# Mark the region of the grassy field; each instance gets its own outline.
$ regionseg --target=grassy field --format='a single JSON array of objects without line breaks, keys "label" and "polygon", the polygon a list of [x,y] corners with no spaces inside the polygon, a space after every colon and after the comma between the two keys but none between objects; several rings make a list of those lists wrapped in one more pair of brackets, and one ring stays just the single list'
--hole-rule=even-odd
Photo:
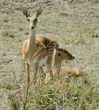
[{"label": "grassy field", "polygon": [[[25,106],[26,110],[99,110],[99,0],[89,0],[91,1],[83,0],[52,0],[2,0],[0,3],[0,61],[0,110],[17,110],[21,109]],[[39,7],[43,7],[43,12],[38,19],[37,27],[36,30],[36,34],[46,35],[54,39],[58,42],[60,46],[68,50],[75,56],[75,60],[67,63],[64,61],[61,66],[68,66],[85,69],[88,74],[87,77],[79,78],[74,79],[72,76],[69,83],[64,82],[62,85],[59,80],[54,81],[47,84],[39,85],[39,80],[44,77],[39,75],[38,76],[37,82],[35,90],[32,84],[29,89],[29,93],[27,97],[27,103],[24,104],[25,101],[24,96],[25,77],[26,77],[25,67],[25,63],[22,58],[21,51],[23,42],[28,38],[29,34],[28,35],[29,30],[28,23],[25,17],[22,13],[22,7],[28,7],[30,13],[33,14]],[[31,69],[31,81],[33,78],[33,69]]]}]

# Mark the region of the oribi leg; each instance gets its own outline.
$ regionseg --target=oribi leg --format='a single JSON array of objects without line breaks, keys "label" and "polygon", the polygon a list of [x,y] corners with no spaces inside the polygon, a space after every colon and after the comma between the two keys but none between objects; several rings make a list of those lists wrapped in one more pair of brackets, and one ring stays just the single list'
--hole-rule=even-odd
[{"label": "oribi leg", "polygon": [[34,86],[36,82],[37,73],[39,64],[37,60],[35,63],[35,66],[34,75],[33,82]]},{"label": "oribi leg", "polygon": [[46,74],[42,67],[42,66],[39,67],[40,71],[40,75],[42,75],[41,80],[40,78],[39,83],[40,85],[44,84],[44,79],[46,78]]},{"label": "oribi leg", "polygon": [[51,66],[52,60],[52,56],[48,56],[47,62],[46,65],[47,70],[50,74],[51,79],[53,80],[53,75]]},{"label": "oribi leg", "polygon": [[26,89],[27,93],[25,94],[28,94],[28,90],[30,81],[30,66],[27,62],[26,67]]},{"label": "oribi leg", "polygon": [[44,73],[43,69],[41,65],[40,68],[41,72],[45,75],[43,76],[46,76],[45,71]]}]

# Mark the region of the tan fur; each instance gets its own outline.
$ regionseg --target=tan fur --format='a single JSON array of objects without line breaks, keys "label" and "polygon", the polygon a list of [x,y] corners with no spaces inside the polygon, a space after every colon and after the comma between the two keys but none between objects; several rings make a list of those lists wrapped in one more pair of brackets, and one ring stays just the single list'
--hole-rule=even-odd
[{"label": "tan fur", "polygon": [[55,51],[54,52],[53,58],[54,56],[53,60],[54,58],[53,65],[53,74],[57,74],[59,78],[59,75],[62,61],[65,60],[69,61],[67,60],[73,60],[75,57],[69,52],[65,49],[63,48],[59,48],[59,50],[58,51],[60,52]]},{"label": "tan fur", "polygon": [[[28,90],[30,79],[30,67],[32,62],[34,58],[33,58],[36,51],[37,46],[35,40],[35,29],[37,21],[36,18],[37,20],[37,16],[40,14],[37,14],[38,10],[31,18],[30,16],[27,11],[27,9],[26,11],[24,7],[23,12],[23,13],[27,18],[27,19],[29,22],[30,33],[29,34],[29,39],[25,40],[22,47],[22,54],[23,58],[26,62],[26,92],[28,95]],[[34,79],[34,84],[36,81],[36,77],[38,66],[37,62],[36,64],[35,62],[35,66]],[[43,45],[43,44],[40,43],[40,45],[41,49],[38,53],[41,51],[44,51],[44,53],[46,49],[45,48]]]},{"label": "tan fur", "polygon": [[[60,76],[59,72],[60,73],[61,64],[63,60],[73,60],[75,57],[65,49],[63,48],[59,48],[57,53],[56,49],[54,52],[54,53],[53,57],[54,55],[53,60],[53,70],[52,71],[54,76],[58,75],[58,79]],[[50,78],[48,73],[45,80],[46,84],[49,80]]]},{"label": "tan fur", "polygon": [[[60,75],[57,77],[59,77],[61,82],[63,82],[63,81],[65,78],[66,76],[66,79],[71,78],[69,77],[74,76],[76,79],[76,77],[85,76],[87,75],[86,71],[78,68],[69,67],[65,66],[66,67],[61,67],[61,64],[63,60],[69,60],[71,59],[67,56],[71,56],[72,59],[72,55],[68,55],[71,53],[67,53],[64,48],[63,50],[62,48],[60,49],[59,47],[59,52],[63,53],[61,55],[61,57],[59,57],[57,52],[54,53],[54,58],[53,71],[52,69],[54,77],[54,78],[58,78],[55,76]],[[45,83],[48,83],[50,79],[49,74],[49,72],[46,76]],[[57,74],[57,69],[58,71],[60,74]]]},{"label": "tan fur", "polygon": [[67,77],[75,76],[73,77],[85,76],[86,75],[86,71],[78,68],[69,67],[65,66],[66,67],[62,67],[60,72],[60,76],[63,77],[65,76],[63,75],[69,76]]},{"label": "tan fur", "polygon": [[[76,78],[79,77],[87,76],[87,75],[86,71],[78,68],[69,67],[65,66],[66,67],[62,67],[60,71],[59,77],[61,82],[63,83],[65,81],[62,81],[66,79],[66,81],[70,81],[70,79],[69,78],[73,76]],[[45,83],[48,83],[50,79],[50,77],[49,72],[46,76]],[[54,75],[55,80],[57,77]],[[53,70],[52,69],[52,71],[53,71]],[[56,80],[56,81],[57,81],[58,80]]]},{"label": "tan fur", "polygon": [[[30,16],[27,11],[24,11],[23,9],[23,14],[26,15],[27,19],[30,21],[29,28],[30,26],[30,30],[29,39],[25,40],[22,47],[22,54],[23,58],[26,62],[26,71],[27,75],[26,88],[27,88],[30,81],[30,67],[34,59],[35,59],[35,66],[34,66],[35,68],[33,81],[35,85],[36,81],[37,71],[38,70],[39,62],[42,61],[46,61],[46,58],[48,58],[47,61],[48,62],[50,58],[50,65],[46,65],[50,74],[51,77],[53,77],[52,71],[51,68],[52,55],[54,48],[58,48],[58,46],[57,42],[50,38],[46,36],[40,35],[35,36],[35,29],[36,25],[35,18],[36,20],[38,16],[37,14],[38,12],[31,17]],[[28,94],[28,91],[27,92]]]},{"label": "tan fur", "polygon": [[[28,51],[28,48],[27,48],[29,44],[29,39],[26,40],[23,45],[22,52],[22,53],[24,60],[28,59],[30,57],[31,59],[30,61],[32,61],[36,58],[38,58],[38,60],[39,62],[47,56],[46,66],[45,64],[46,68],[47,66],[47,71],[51,72],[50,73],[50,76],[53,77],[52,72],[51,65],[53,52],[54,50],[54,40],[49,38],[49,37],[41,35],[37,35],[36,37],[37,41],[36,39],[36,45],[35,43],[36,47],[36,51],[34,51],[34,57],[32,52],[32,56],[31,57],[30,56],[31,55]],[[34,83],[37,83],[35,82],[36,80],[36,76],[38,68],[38,64],[37,63],[35,70],[34,77],[33,81],[34,79]],[[30,71],[27,67],[26,70],[27,72]],[[39,40],[38,42],[38,38],[40,38]],[[30,73],[31,72],[27,73],[30,74]],[[30,80],[27,81],[29,82]],[[28,77],[30,76],[26,76]],[[27,78],[29,79],[31,78]]]},{"label": "tan fur", "polygon": [[86,71],[82,69],[70,67],[64,66],[66,67],[62,67],[60,72],[61,86],[62,88],[66,81],[66,83],[67,83],[71,81],[70,77],[71,78],[72,77],[77,78],[78,77],[83,78],[81,77],[86,77],[87,75]]}]

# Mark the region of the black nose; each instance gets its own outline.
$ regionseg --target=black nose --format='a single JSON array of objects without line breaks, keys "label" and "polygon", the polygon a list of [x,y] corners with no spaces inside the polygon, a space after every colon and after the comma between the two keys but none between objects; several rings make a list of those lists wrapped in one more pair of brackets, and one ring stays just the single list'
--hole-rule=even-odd
[{"label": "black nose", "polygon": [[74,60],[75,58],[76,57],[72,56],[71,55],[70,60]]},{"label": "black nose", "polygon": [[34,26],[31,26],[31,29],[34,29]]},{"label": "black nose", "polygon": [[71,59],[72,60],[76,59],[75,58],[74,55]]}]

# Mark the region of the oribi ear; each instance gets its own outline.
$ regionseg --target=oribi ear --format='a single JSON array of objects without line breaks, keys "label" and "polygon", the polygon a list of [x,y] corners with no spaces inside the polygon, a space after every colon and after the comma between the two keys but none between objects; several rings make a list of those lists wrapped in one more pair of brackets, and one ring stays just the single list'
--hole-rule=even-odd
[{"label": "oribi ear", "polygon": [[57,50],[58,53],[59,48],[59,44],[55,41],[53,41],[54,48]]},{"label": "oribi ear", "polygon": [[36,14],[37,18],[42,12],[42,7],[41,7],[37,10]]},{"label": "oribi ear", "polygon": [[27,9],[24,7],[22,7],[22,11],[23,13],[26,17],[26,18],[30,17],[30,16]]}]

